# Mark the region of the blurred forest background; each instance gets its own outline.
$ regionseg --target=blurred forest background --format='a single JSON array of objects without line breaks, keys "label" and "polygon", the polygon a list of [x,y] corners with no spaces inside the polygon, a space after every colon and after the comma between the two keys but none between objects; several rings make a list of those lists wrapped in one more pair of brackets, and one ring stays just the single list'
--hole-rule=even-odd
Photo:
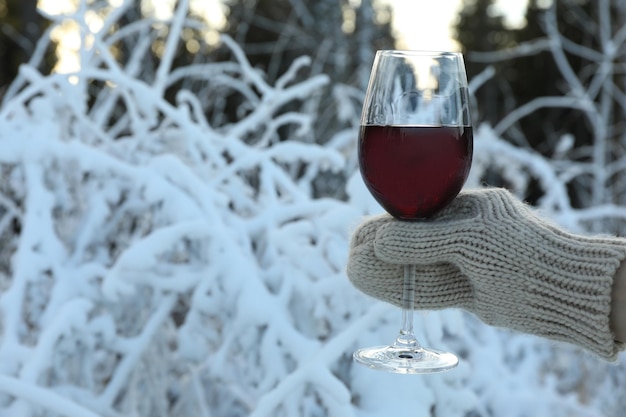
[{"label": "blurred forest background", "polygon": [[[601,105],[608,113],[607,135],[617,159],[622,156],[624,107],[618,102],[624,89],[624,51],[606,51],[605,42],[611,28],[618,29],[626,24],[625,6],[620,3],[601,0],[554,0],[529,0],[522,27],[510,27],[493,0],[464,0],[450,30],[465,56],[470,81],[489,68],[494,71],[475,93],[474,123],[487,122],[494,126],[514,110],[523,105],[532,105],[539,97],[554,97],[567,93],[568,75],[579,78],[581,83],[595,82],[596,96],[606,88],[605,77],[610,77],[615,88]],[[220,4],[223,15],[207,20],[207,9],[192,2],[190,14],[208,26],[185,30],[183,47],[177,49],[174,67],[202,61],[218,61],[229,59],[217,49],[217,32],[227,33],[242,47],[252,65],[263,70],[270,82],[276,80],[299,56],[310,56],[314,63],[299,75],[304,78],[317,74],[328,74],[335,85],[341,84],[357,101],[365,88],[373,55],[376,50],[393,48],[398,45],[392,26],[393,10],[392,3],[380,0],[345,0],[309,2],[302,0],[227,0]],[[564,138],[574,147],[581,161],[588,160],[595,132],[578,108],[556,104],[536,107],[539,111],[529,111],[501,134],[514,144],[531,148],[550,157]],[[28,62],[35,52],[37,41],[50,26],[50,21],[38,11],[36,1],[0,0],[0,94],[16,76],[20,64]],[[341,127],[333,94],[323,94],[307,105],[322,110],[309,140],[323,144]],[[570,66],[565,75],[551,54],[546,12],[551,6],[557,9],[555,26],[563,43],[563,54]],[[157,4],[161,14],[172,15],[174,3],[136,1],[123,18],[128,23],[144,17],[155,17]],[[592,199],[599,203],[604,196],[591,196],[602,192],[585,183],[584,175],[573,183],[571,191],[578,206]],[[71,43],[59,28],[47,50],[49,70],[59,65],[58,55],[69,52],[57,50],[58,43]],[[326,195],[341,193],[343,179],[322,176],[318,183],[319,192]],[[155,63],[163,53],[165,31],[153,39],[151,58]],[[224,103],[227,111],[212,109],[222,117],[237,118],[237,103]],[[173,98],[179,89],[189,87],[190,80],[182,79],[177,84],[169,87],[168,97]],[[626,196],[626,183],[616,178],[613,196]],[[133,45],[115,45],[115,54],[121,58]],[[599,77],[595,64],[611,62],[610,67],[604,66]],[[604,2],[608,5],[611,14],[603,16]],[[488,182],[496,184],[502,180],[492,176]]]},{"label": "blurred forest background", "polygon": [[[624,156],[624,105],[619,103],[624,93],[624,53],[621,49],[607,50],[607,43],[613,32],[617,32],[617,41],[622,38],[626,21],[626,6],[615,0],[529,0],[522,27],[510,27],[494,0],[464,0],[450,31],[465,56],[469,80],[489,72],[475,92],[474,120],[476,125],[485,122],[495,126],[514,110],[523,105],[525,114],[510,125],[496,127],[496,132],[515,145],[531,148],[547,156],[564,146],[575,147],[575,161],[590,162],[594,139],[598,140],[598,131],[583,114],[586,109],[557,102],[546,103],[542,98],[576,94],[568,87],[575,77],[577,84],[592,84],[589,98],[602,104],[602,122],[608,130],[600,133],[608,138],[603,158],[618,160]],[[220,8],[209,11],[198,2],[191,2],[190,15],[206,25],[185,29],[182,47],[177,49],[173,68],[205,61],[213,62],[230,59],[228,55],[217,50],[217,33],[227,33],[240,45],[253,66],[262,69],[270,82],[275,81],[299,56],[310,56],[314,62],[300,78],[324,73],[332,78],[334,86],[341,85],[344,90],[322,93],[306,106],[315,106],[320,113],[309,140],[324,144],[347,123],[339,118],[333,102],[338,94],[357,99],[365,88],[373,55],[376,50],[397,47],[392,26],[393,12],[392,3],[380,0],[351,1],[347,0],[310,2],[303,0],[228,0],[220,3],[222,16],[213,16]],[[38,11],[36,1],[0,0],[0,97],[16,75],[20,64],[32,60],[38,40],[50,26],[50,21]],[[626,179],[608,178],[593,179],[583,174],[568,184],[573,203],[577,207],[611,201],[622,203]],[[122,25],[146,17],[155,18],[158,9],[166,15],[173,13],[173,3],[144,1],[133,2],[118,25]],[[322,175],[316,182],[319,195],[341,196],[345,178],[337,178],[333,175]],[[166,30],[152,39],[151,63],[145,62],[142,77],[147,77],[163,53]],[[68,52],[59,50],[53,41],[45,51],[37,52],[46,55],[50,72],[59,66],[58,56]],[[220,108],[206,109],[221,117],[237,118],[237,103],[227,101]],[[179,82],[168,87],[168,98],[173,99],[181,88],[193,87],[193,80],[181,78]],[[133,47],[131,39],[114,46],[115,55],[121,59]],[[104,13],[115,3],[92,1],[91,9]],[[560,42],[562,61],[554,60],[555,42]],[[485,181],[499,186],[503,180],[493,173]],[[51,39],[60,42],[64,31],[57,28]],[[553,16],[545,13],[551,6],[558,11]],[[559,40],[547,38],[557,32]],[[531,202],[540,196],[527,195]]]},{"label": "blurred forest background", "polygon": [[[402,45],[393,25],[393,0],[225,0],[214,8],[201,0],[130,0],[46,1],[0,0],[0,415],[26,417],[163,416],[342,417],[413,414],[431,417],[622,417],[625,404],[626,364],[607,364],[575,348],[492,328],[455,309],[415,316],[419,341],[459,353],[462,364],[453,373],[411,379],[376,374],[353,364],[350,354],[355,347],[390,340],[398,323],[397,310],[360,295],[346,282],[345,269],[350,230],[365,216],[381,212],[360,181],[355,155],[360,109],[375,51]],[[622,0],[530,0],[522,24],[511,28],[493,0],[464,0],[450,29],[465,57],[473,102],[475,153],[468,186],[506,186],[569,230],[626,235],[626,3]]]}]

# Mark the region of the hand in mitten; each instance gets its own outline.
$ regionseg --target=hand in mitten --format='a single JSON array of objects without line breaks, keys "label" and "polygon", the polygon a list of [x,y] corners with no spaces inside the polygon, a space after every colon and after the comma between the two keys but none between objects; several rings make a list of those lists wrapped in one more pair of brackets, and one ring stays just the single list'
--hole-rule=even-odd
[{"label": "hand in mitten", "polygon": [[503,188],[463,192],[445,209],[430,220],[414,222],[398,221],[387,215],[376,217],[362,224],[353,235],[348,266],[348,275],[352,283],[363,292],[381,300],[401,306],[403,265],[412,264],[417,266],[415,307],[419,309],[437,309],[449,307],[460,307],[475,314],[486,323],[577,344],[607,359],[614,359],[618,349],[609,326],[613,277],[626,255],[626,241],[618,238],[581,236],[568,233],[545,221]]}]

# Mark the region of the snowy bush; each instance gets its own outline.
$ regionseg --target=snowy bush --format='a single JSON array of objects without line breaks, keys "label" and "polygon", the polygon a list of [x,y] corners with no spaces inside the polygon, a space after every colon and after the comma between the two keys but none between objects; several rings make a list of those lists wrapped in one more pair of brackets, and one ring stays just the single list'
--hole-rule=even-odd
[{"label": "snowy bush", "polygon": [[[56,18],[54,24],[72,18],[82,30],[81,71],[70,74],[43,74],[38,71],[39,54],[23,67],[0,107],[0,331],[0,415],[19,417],[42,416],[360,416],[399,415],[460,417],[479,416],[578,416],[617,415],[619,397],[601,393],[623,385],[623,373],[570,347],[486,327],[473,318],[454,310],[416,315],[419,341],[459,353],[463,361],[456,371],[427,377],[384,375],[354,365],[350,355],[357,346],[391,341],[399,327],[399,311],[362,296],[350,287],[344,273],[350,232],[364,216],[380,211],[362,185],[354,164],[356,133],[340,132],[325,147],[299,140],[277,141],[277,131],[287,125],[304,135],[316,118],[301,106],[332,80],[324,75],[294,82],[294,74],[309,61],[303,56],[272,86],[250,65],[241,50],[229,37],[221,38],[234,60],[173,68],[172,63],[182,29],[199,24],[187,18],[184,0],[169,23],[164,55],[150,78],[140,70],[156,24],[146,19],[112,32],[124,9],[112,10],[97,33],[88,28],[88,9],[83,5],[74,15]],[[496,166],[521,194],[531,177],[538,178],[545,192],[544,206],[557,218],[572,226],[595,213],[602,217],[613,206],[582,212],[570,208],[562,179],[550,160],[507,144],[487,125],[476,131],[476,163],[472,185],[477,185],[482,170]],[[349,175],[346,201],[314,197],[311,184],[324,172],[341,169]],[[231,96],[239,97],[239,119],[233,121],[206,118],[206,106]],[[123,66],[110,50],[121,37],[143,36]],[[166,98],[167,88],[180,77],[193,77],[204,85],[202,94],[185,88],[177,93],[174,103]],[[359,100],[347,100],[338,84],[338,114],[358,116]]]}]

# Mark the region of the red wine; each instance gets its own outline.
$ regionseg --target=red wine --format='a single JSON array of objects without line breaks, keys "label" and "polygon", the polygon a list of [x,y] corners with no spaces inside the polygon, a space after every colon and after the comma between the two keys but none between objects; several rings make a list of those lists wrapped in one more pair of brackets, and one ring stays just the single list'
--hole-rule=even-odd
[{"label": "red wine", "polygon": [[423,219],[431,216],[451,202],[461,189],[469,173],[473,150],[473,136],[471,127],[393,126],[365,125],[360,128],[359,155],[361,173],[368,188],[374,197],[388,213],[397,218],[407,220]]}]

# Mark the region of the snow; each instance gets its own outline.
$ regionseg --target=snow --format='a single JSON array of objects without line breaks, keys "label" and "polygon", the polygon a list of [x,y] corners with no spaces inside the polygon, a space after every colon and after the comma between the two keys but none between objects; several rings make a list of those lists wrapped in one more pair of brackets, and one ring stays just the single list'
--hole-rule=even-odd
[{"label": "snow", "polygon": [[[482,416],[619,416],[620,399],[611,393],[624,386],[623,365],[605,364],[575,348],[487,327],[462,311],[452,310],[416,314],[417,337],[423,344],[457,352],[462,358],[458,369],[441,375],[407,376],[378,373],[352,363],[351,352],[358,346],[390,342],[398,329],[400,311],[365,297],[351,287],[344,273],[350,233],[364,217],[383,212],[363,185],[355,161],[357,128],[340,129],[326,145],[297,140],[311,130],[316,115],[300,105],[333,80],[325,75],[298,81],[293,76],[311,60],[302,57],[273,86],[248,61],[232,38],[221,39],[234,55],[233,62],[204,64],[172,69],[173,49],[186,24],[183,1],[170,24],[165,55],[151,78],[141,71],[141,42],[126,66],[113,57],[107,47],[133,31],[107,32],[122,13],[117,8],[81,52],[82,70],[75,74],[43,74],[37,69],[41,55],[37,53],[8,90],[0,109],[0,233],[0,416],[364,416],[401,415],[451,417]],[[562,225],[582,232],[591,220],[626,217],[626,209],[611,202],[574,210],[567,194],[567,172],[544,155],[504,142],[498,128],[482,125],[475,130],[475,159],[468,187],[478,187],[485,170],[496,169],[520,197],[535,180],[544,192],[538,207]],[[228,91],[239,91],[249,111],[229,123],[204,116],[205,103]],[[326,171],[346,173],[346,200],[314,197],[311,181]],[[202,96],[190,90],[180,91],[174,105],[163,97],[166,87],[184,76],[211,83],[215,95]],[[338,84],[332,86],[342,121],[359,117],[355,88]],[[293,128],[294,141],[276,141],[278,128]],[[572,141],[564,136],[555,158],[566,159]],[[94,103],[88,106],[86,87],[100,84]],[[84,23],[86,10],[81,7],[71,18]],[[504,122],[513,123],[528,107]],[[132,28],[151,27],[137,21]]]}]

